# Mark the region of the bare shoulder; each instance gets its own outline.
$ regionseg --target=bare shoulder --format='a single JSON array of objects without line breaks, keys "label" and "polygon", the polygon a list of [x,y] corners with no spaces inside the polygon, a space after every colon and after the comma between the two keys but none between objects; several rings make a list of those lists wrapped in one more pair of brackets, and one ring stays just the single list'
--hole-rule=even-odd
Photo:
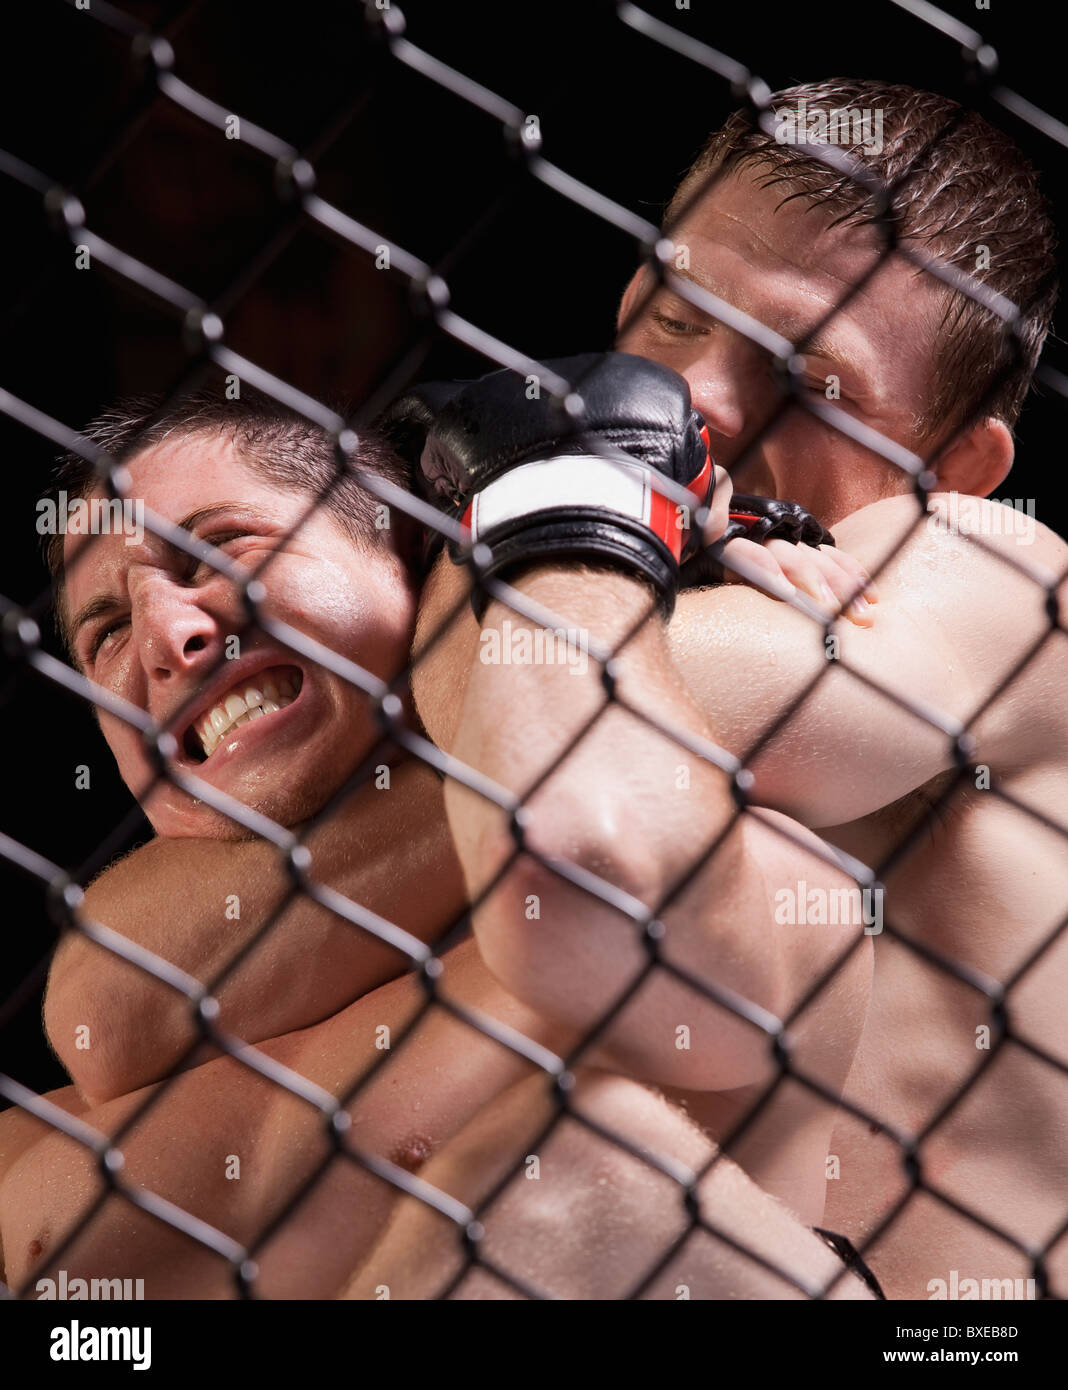
[{"label": "bare shoulder", "polygon": [[1063,577],[1068,566],[1068,545],[1057,533],[1036,518],[1033,499],[1016,499],[1016,504],[954,493],[931,493],[926,511],[911,493],[883,499],[852,513],[833,528],[837,543],[868,565],[892,570],[904,563],[936,563],[945,581],[952,578],[948,567],[962,562],[966,571],[995,570],[1048,584]]},{"label": "bare shoulder", "polygon": [[982,498],[944,493],[931,495],[926,512],[915,497],[906,494],[872,504],[847,517],[833,530],[839,546],[856,556],[875,576],[881,594],[907,609],[916,619],[936,625],[965,661],[974,657],[980,671],[987,672],[1000,651],[1013,661],[1053,625],[1047,610],[1049,593],[1059,589],[1062,601],[1068,601],[1068,544],[1034,517],[1033,511]]},{"label": "bare shoulder", "polygon": [[938,634],[945,659],[957,664],[968,678],[973,713],[999,692],[982,724],[992,752],[1022,764],[1048,757],[1049,741],[1064,724],[1063,702],[1052,695],[1064,678],[1068,646],[1055,638],[1049,598],[1056,593],[1062,614],[1068,607],[1068,543],[1035,517],[1031,499],[1018,499],[1020,506],[952,493],[932,494],[926,513],[916,498],[907,494],[873,503],[846,518],[833,530],[838,544],[856,556],[875,576],[883,603],[893,603],[926,631]]}]

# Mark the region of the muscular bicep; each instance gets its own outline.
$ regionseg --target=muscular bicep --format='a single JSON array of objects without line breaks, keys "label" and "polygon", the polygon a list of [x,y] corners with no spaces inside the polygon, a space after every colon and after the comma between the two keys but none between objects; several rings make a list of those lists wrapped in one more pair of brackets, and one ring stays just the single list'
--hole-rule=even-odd
[{"label": "muscular bicep", "polygon": [[899,798],[952,765],[952,740],[942,725],[967,716],[974,702],[965,662],[955,660],[944,622],[914,592],[915,563],[909,571],[881,576],[874,626],[864,629],[841,620],[827,630],[806,615],[747,586],[733,585],[681,594],[671,630],[673,658],[721,745],[743,759],[755,776],[754,798],[815,827],[855,820]]}]

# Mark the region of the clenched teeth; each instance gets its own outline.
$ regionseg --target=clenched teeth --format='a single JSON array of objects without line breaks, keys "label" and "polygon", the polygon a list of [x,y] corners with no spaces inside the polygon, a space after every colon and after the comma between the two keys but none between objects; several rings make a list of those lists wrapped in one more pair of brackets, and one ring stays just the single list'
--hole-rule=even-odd
[{"label": "clenched teeth", "polygon": [[249,722],[286,707],[294,701],[302,685],[302,672],[292,668],[292,674],[262,673],[254,680],[233,689],[205,715],[200,718],[194,727],[205,756],[209,756],[227,734]]}]

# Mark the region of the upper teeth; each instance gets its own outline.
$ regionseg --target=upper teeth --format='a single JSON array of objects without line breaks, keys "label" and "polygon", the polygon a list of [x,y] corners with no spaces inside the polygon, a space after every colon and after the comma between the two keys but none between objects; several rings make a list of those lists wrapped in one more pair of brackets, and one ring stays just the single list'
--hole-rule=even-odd
[{"label": "upper teeth", "polygon": [[194,725],[206,756],[210,755],[229,731],[265,714],[277,711],[293,702],[302,682],[302,675],[298,671],[294,681],[287,677],[268,677],[233,689]]}]

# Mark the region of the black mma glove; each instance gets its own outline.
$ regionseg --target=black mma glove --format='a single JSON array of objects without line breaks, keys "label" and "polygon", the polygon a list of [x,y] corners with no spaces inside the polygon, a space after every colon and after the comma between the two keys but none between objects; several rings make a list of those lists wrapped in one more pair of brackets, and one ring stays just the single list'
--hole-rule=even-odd
[{"label": "black mma glove", "polygon": [[[505,577],[530,564],[568,560],[606,561],[652,584],[667,614],[673,606],[681,556],[694,535],[689,528],[693,512],[711,501],[714,476],[706,426],[691,405],[688,383],[671,369],[631,354],[605,353],[558,359],[546,364],[581,396],[586,410],[575,422],[547,395],[529,399],[526,378],[510,370],[497,371],[472,382],[431,383],[413,388],[390,407],[381,422],[398,452],[414,464],[425,495],[469,529],[471,542],[486,542],[493,556],[485,575]],[[663,475],[691,493],[691,505],[681,508],[657,490],[646,469]]]},{"label": "black mma glove", "polygon": [[716,546],[716,554],[707,547],[698,551],[682,565],[678,587],[685,589],[720,583],[723,579],[723,567],[716,555],[728,541],[742,537],[761,543],[775,539],[784,539],[795,544],[836,546],[834,538],[826,528],[798,503],[734,493],[731,499],[728,525]]}]

